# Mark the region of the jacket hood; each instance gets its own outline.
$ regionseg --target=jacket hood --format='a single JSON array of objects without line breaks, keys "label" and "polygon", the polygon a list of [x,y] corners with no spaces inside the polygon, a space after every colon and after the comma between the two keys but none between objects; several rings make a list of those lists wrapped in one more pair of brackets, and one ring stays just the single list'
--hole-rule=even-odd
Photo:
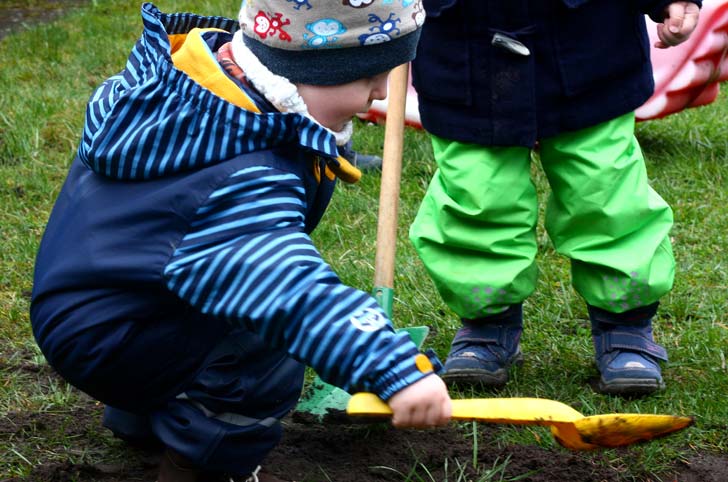
[{"label": "jacket hood", "polygon": [[[134,47],[122,72],[106,80],[93,94],[87,106],[83,136],[78,152],[80,160],[96,173],[119,180],[144,180],[202,168],[240,155],[294,142],[329,159],[334,167],[345,161],[339,157],[334,136],[314,121],[298,113],[280,113],[253,91],[247,91],[227,77],[202,39],[201,32],[215,29],[223,34],[234,32],[238,28],[237,21],[222,17],[204,17],[188,13],[164,14],[151,3],[144,3],[141,10],[144,32]],[[195,42],[197,51],[203,51],[209,65],[200,67],[200,59],[186,60],[192,69],[178,69],[178,64],[185,61],[185,45]],[[234,88],[235,94],[221,96],[218,87],[227,83]]]}]

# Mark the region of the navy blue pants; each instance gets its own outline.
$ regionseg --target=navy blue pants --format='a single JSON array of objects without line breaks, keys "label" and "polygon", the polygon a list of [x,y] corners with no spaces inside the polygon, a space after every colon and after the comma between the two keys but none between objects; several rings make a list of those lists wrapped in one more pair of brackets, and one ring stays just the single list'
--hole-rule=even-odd
[{"label": "navy blue pants", "polygon": [[215,348],[205,362],[203,368],[185,390],[164,406],[147,414],[136,414],[107,405],[104,415],[104,425],[123,438],[140,441],[154,437],[184,456],[194,463],[209,470],[237,474],[250,474],[279,441],[282,433],[279,420],[294,407],[300,395],[303,380],[304,366],[281,352],[272,351],[261,343],[257,335],[238,329]]},{"label": "navy blue pants", "polygon": [[254,333],[241,328],[231,329],[224,321],[189,314],[184,316],[146,322],[126,320],[73,329],[77,324],[59,328],[46,340],[38,340],[52,366],[71,383],[107,405],[104,424],[122,438],[139,441],[155,439],[178,452],[202,469],[231,474],[249,474],[280,440],[282,429],[279,421],[297,404],[303,384],[304,366],[280,350],[272,350]]},{"label": "navy blue pants", "polygon": [[[70,383],[109,407],[104,423],[121,437],[133,440],[156,440],[180,453],[202,469],[234,475],[250,473],[281,438],[280,419],[294,407],[300,396],[303,383],[304,365],[265,344],[258,335],[243,328],[234,328],[224,320],[202,315],[164,293],[142,296],[138,293],[125,291],[103,292],[68,310],[70,302],[62,292],[36,301],[31,310],[35,337],[49,363]],[[128,313],[145,313],[135,318]]]}]

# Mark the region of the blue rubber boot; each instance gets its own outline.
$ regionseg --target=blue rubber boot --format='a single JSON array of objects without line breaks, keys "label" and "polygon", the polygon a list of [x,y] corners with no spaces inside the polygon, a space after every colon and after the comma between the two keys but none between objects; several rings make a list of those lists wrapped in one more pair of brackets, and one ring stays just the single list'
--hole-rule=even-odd
[{"label": "blue rubber boot", "polygon": [[522,308],[520,304],[511,306],[508,310],[499,314],[477,319],[462,319],[463,326],[454,337],[449,354],[444,366],[445,371],[442,377],[447,384],[470,385],[479,385],[488,387],[499,388],[505,385],[509,379],[509,370],[512,365],[522,363],[522,356],[519,343],[522,327]]},{"label": "blue rubber boot", "polygon": [[376,155],[364,154],[353,149],[352,143],[350,140],[347,144],[339,147],[339,153],[353,165],[361,170],[381,169],[382,165],[382,158]]},{"label": "blue rubber boot", "polygon": [[589,310],[592,326],[592,334],[596,356],[596,363],[601,377],[596,388],[599,393],[633,396],[646,395],[664,388],[659,362],[668,360],[666,350],[654,341],[652,331],[651,320],[657,310],[657,304],[619,314],[612,313],[590,306]]},{"label": "blue rubber boot", "polygon": [[163,445],[152,431],[148,416],[129,412],[106,405],[104,411],[102,425],[113,432],[114,436],[123,440],[129,444],[138,447],[151,450],[161,450]]}]

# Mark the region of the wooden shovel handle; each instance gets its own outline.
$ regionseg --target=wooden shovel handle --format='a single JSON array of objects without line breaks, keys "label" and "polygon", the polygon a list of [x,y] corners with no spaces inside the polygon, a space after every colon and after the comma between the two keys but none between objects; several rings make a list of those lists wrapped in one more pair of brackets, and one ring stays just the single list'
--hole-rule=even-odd
[{"label": "wooden shovel handle", "polygon": [[401,168],[405,119],[405,109],[408,84],[409,64],[402,64],[394,69],[390,74],[388,84],[388,101],[386,118],[378,218],[375,265],[375,276],[374,283],[375,287],[393,288],[394,264],[397,234],[398,204],[400,192]]}]

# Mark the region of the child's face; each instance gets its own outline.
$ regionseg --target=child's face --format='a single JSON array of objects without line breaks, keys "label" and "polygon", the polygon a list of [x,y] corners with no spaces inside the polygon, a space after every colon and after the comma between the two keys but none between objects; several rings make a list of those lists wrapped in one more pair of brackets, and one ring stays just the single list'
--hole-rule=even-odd
[{"label": "child's face", "polygon": [[304,84],[297,84],[298,91],[305,102],[311,115],[322,125],[336,132],[341,131],[345,125],[355,114],[367,112],[374,100],[383,100],[387,93],[387,79],[389,70],[370,78],[361,79],[345,84],[330,86],[320,86]]}]

